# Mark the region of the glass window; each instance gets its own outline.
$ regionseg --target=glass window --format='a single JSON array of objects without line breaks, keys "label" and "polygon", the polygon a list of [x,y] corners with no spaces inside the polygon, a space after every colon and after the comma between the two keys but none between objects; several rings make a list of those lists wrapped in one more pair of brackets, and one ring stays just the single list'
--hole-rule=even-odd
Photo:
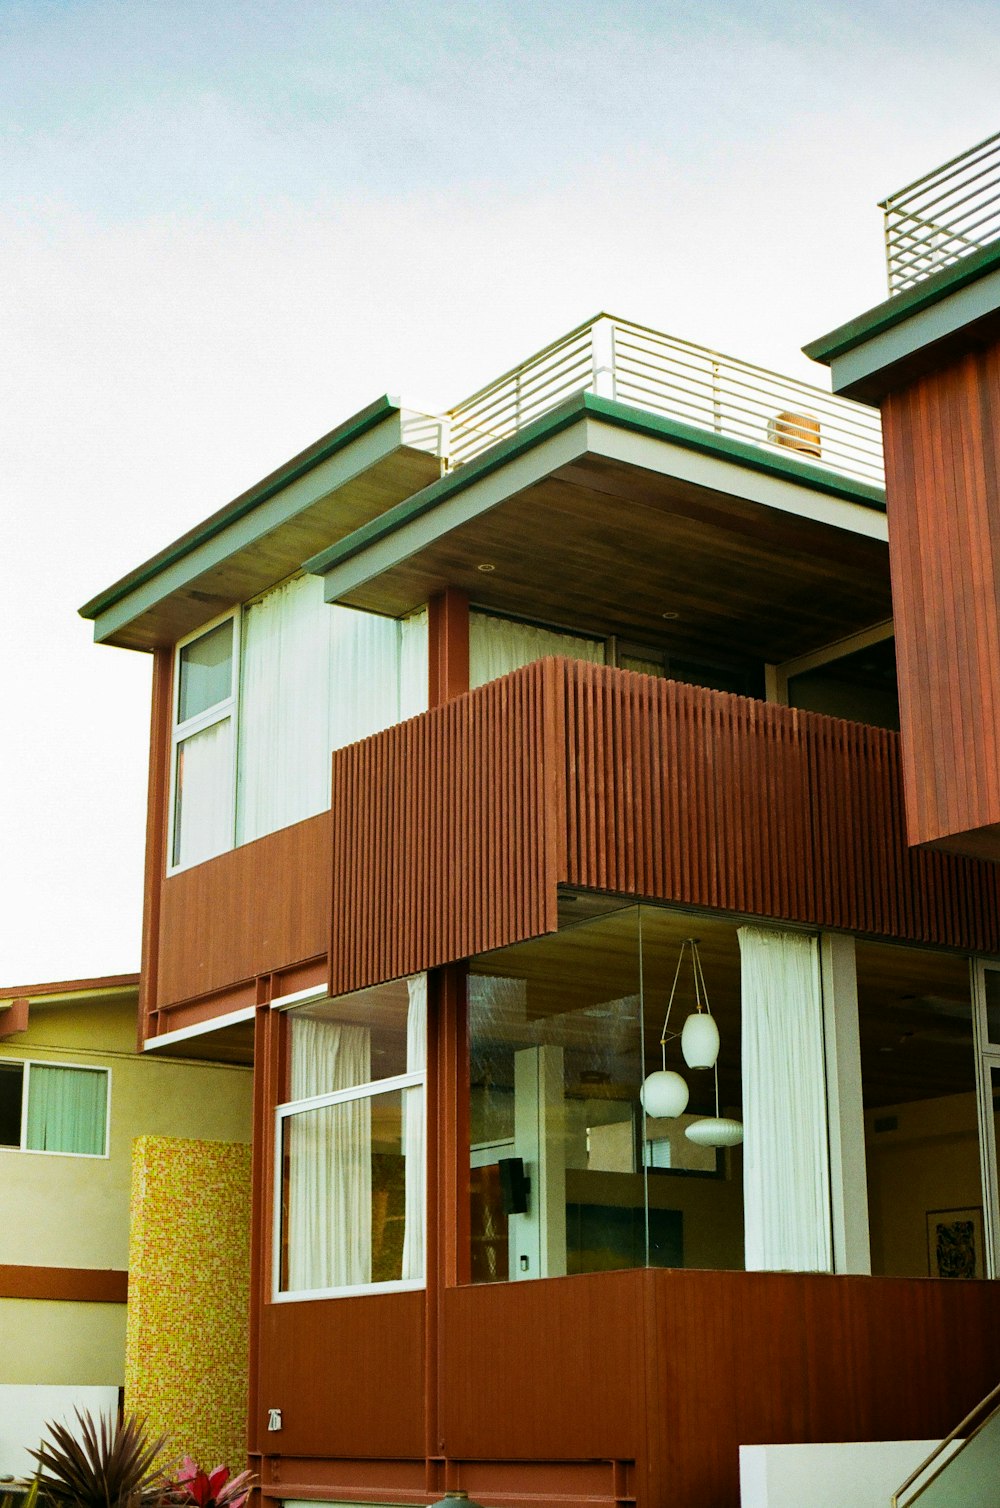
[{"label": "glass window", "polygon": [[234,620],[230,618],[182,647],[179,654],[178,723],[182,724],[228,699],[233,691],[233,650]]},{"label": "glass window", "polygon": [[955,955],[859,940],[856,947],[861,1060],[872,1272],[892,1276],[946,1276],[938,1252],[940,1243],[958,1236],[955,1230],[939,1238],[936,1225],[955,1223],[944,1213],[975,1209],[979,1229],[982,1203],[971,992],[967,960]]},{"label": "glass window", "polygon": [[[109,1074],[107,1070],[33,1062],[0,1065],[0,1145],[29,1151],[104,1157],[107,1148]],[[25,1095],[27,1100],[27,1114],[23,1113]]]},{"label": "glass window", "polygon": [[424,1275],[425,1172],[424,1089],[426,1054],[426,977],[422,975],[301,1008],[290,1016],[289,1100],[277,1109],[278,1197],[275,1296],[300,1297],[390,1286],[420,1286]]},{"label": "glass window", "polygon": [[176,702],[173,734],[170,862],[173,869],[197,864],[227,850],[232,844],[234,831],[236,678],[237,618],[233,614],[204,633],[179,646],[175,660]]},{"label": "glass window", "polygon": [[986,1041],[991,1046],[1000,1047],[1000,968],[987,964],[983,968],[983,979],[986,1013]]}]

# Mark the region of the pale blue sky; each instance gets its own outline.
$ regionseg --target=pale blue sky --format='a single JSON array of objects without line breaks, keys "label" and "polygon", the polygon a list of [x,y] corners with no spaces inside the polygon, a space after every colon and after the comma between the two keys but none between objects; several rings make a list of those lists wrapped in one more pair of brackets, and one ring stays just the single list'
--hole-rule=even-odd
[{"label": "pale blue sky", "polygon": [[359,406],[385,390],[444,407],[600,308],[825,384],[799,353],[800,344],[885,296],[877,198],[996,129],[1000,10],[995,4],[882,4],[591,3],[225,3],[0,2],[0,490],[9,527],[3,599],[5,732],[0,742],[0,829],[9,894],[0,941],[0,983],[114,972],[137,965],[148,675],[145,658],[90,646],[77,605]]}]

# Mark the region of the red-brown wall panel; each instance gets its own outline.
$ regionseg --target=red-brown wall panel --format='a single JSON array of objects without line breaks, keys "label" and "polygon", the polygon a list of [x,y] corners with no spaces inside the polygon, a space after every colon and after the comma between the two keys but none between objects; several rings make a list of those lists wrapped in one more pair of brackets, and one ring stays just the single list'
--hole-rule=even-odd
[{"label": "red-brown wall panel", "polygon": [[1000,822],[1000,513],[1000,343],[949,359],[943,367],[888,395],[883,404],[890,556],[896,635],[909,842],[941,842],[943,846],[1000,857],[1000,834],[989,831]]},{"label": "red-brown wall panel", "polygon": [[573,661],[551,660],[536,663],[334,756],[332,977],[335,990],[346,991],[551,930],[558,883],[988,953],[1000,952],[1000,884],[993,864],[908,848],[903,817],[898,734],[691,686]]},{"label": "red-brown wall panel", "polygon": [[330,812],[323,812],[166,879],[162,884],[157,1002],[160,1011],[173,1003],[208,995],[327,952],[329,937],[330,895]]}]

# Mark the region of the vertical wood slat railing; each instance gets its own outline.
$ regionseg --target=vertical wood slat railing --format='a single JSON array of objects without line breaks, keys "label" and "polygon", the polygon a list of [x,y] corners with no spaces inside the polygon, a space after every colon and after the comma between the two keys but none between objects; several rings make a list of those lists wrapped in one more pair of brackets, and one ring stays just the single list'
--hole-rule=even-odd
[{"label": "vertical wood slat railing", "polygon": [[332,983],[338,994],[554,930],[559,884],[988,953],[1000,952],[1000,890],[994,865],[905,846],[898,735],[888,731],[607,667],[553,659],[536,663],[334,755]]}]

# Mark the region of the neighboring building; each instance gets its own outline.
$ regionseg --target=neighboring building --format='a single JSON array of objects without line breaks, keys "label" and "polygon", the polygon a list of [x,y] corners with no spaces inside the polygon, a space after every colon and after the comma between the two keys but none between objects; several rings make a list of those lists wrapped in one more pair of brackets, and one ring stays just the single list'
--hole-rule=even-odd
[{"label": "neighboring building", "polygon": [[[0,990],[0,1473],[26,1469],[25,1447],[37,1444],[42,1422],[75,1406],[116,1407],[124,1383],[129,1294],[130,1209],[135,1138],[187,1137],[202,1143],[248,1141],[250,1132],[250,1077],[246,1069],[139,1055],[135,1049],[139,976],[126,975]],[[180,1225],[185,1212],[175,1208],[172,1216]]]},{"label": "neighboring building", "polygon": [[[879,428],[869,409],[629,323],[601,315],[443,416],[420,416],[386,397],[363,411],[86,606],[99,641],[153,653],[154,679],[141,1014],[145,1050],[232,1054],[253,1033],[254,1097],[249,1453],[268,1501],[427,1503],[456,1486],[486,1503],[700,1508],[736,1502],[740,1443],[915,1439],[944,1435],[994,1381],[1000,1310],[992,1267],[981,1211],[996,1197],[992,1115],[983,1091],[985,1012],[1000,954],[1000,887],[994,863],[908,847],[902,796],[890,578]],[[667,1106],[648,1076],[685,1068],[673,1033],[695,1008],[691,936],[722,1041],[716,1069],[684,1069],[691,1099]]]}]

